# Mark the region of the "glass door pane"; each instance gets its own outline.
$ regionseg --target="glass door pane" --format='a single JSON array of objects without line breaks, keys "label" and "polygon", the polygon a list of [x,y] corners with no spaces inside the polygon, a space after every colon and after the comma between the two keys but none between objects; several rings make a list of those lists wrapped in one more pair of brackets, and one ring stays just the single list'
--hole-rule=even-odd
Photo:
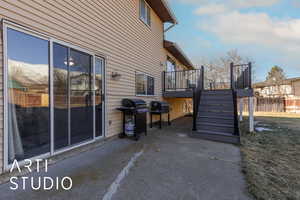
[{"label": "glass door pane", "polygon": [[7,33],[8,80],[7,84],[8,96],[8,116],[7,120],[8,130],[8,163],[12,163],[16,159],[21,160],[50,152],[49,103],[49,42],[34,36],[8,28]]},{"label": "glass door pane", "polygon": [[103,117],[104,101],[103,103],[104,95],[104,85],[103,83],[104,79],[103,75],[104,69],[104,61],[102,58],[98,57],[96,57],[95,60],[95,111],[96,133],[96,137],[100,137],[103,136]]},{"label": "glass door pane", "polygon": [[55,150],[66,147],[70,144],[69,138],[68,117],[69,113],[68,104],[68,62],[68,48],[59,44],[55,43],[53,45],[53,77],[54,81],[53,85],[54,103],[54,146]]},{"label": "glass door pane", "polygon": [[69,64],[70,82],[70,106],[71,140],[71,145],[82,142],[86,140],[93,139],[93,126],[94,122],[93,113],[93,99],[92,82],[93,78],[92,74],[92,56],[82,52],[70,48],[70,60]]}]

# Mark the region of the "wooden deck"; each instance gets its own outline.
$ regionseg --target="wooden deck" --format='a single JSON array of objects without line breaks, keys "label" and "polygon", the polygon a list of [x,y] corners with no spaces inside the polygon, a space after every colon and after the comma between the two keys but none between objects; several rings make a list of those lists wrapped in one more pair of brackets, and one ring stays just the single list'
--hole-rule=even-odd
[{"label": "wooden deck", "polygon": [[175,91],[163,91],[163,97],[166,98],[193,98],[193,90],[179,90],[181,91],[177,90],[179,91],[173,90]]},{"label": "wooden deck", "polygon": [[[193,90],[189,89],[185,90],[179,90],[167,91],[163,91],[163,97],[166,98],[193,98]],[[237,97],[241,98],[246,97],[252,97],[254,96],[254,92],[253,89],[238,89],[236,90],[237,94]]]}]

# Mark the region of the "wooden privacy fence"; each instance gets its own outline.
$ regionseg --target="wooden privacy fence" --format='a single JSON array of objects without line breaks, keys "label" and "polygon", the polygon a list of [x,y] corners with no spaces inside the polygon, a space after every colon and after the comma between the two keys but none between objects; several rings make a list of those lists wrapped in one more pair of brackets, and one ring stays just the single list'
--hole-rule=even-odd
[{"label": "wooden privacy fence", "polygon": [[[254,100],[254,111],[257,112],[286,112],[286,102],[285,98],[269,98],[259,97],[255,97]],[[246,112],[248,112],[248,98],[245,98],[244,101],[244,109],[242,109]]]}]

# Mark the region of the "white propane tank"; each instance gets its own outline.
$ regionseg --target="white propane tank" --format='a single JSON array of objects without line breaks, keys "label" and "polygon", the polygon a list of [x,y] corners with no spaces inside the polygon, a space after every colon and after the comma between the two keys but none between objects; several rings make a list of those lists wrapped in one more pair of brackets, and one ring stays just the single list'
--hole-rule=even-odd
[{"label": "white propane tank", "polygon": [[134,123],[130,120],[126,122],[125,127],[125,134],[128,136],[133,136],[134,134]]}]

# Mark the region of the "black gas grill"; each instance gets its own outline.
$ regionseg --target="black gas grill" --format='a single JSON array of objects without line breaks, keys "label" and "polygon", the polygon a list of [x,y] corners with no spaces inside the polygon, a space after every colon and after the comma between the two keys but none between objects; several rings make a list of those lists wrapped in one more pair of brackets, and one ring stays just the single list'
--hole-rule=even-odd
[{"label": "black gas grill", "polygon": [[168,125],[170,125],[170,107],[169,103],[160,101],[152,101],[151,103],[150,120],[150,125],[152,129],[152,121],[153,115],[159,115],[160,117],[159,123],[159,127],[162,128],[162,114],[168,114]]},{"label": "black gas grill", "polygon": [[170,109],[170,107],[168,103],[167,102],[157,101],[152,101],[151,104],[151,111],[155,112],[168,113],[169,113]]},{"label": "black gas grill", "polygon": [[122,106],[121,108],[130,112],[137,113],[147,113],[149,111],[147,105],[145,101],[140,99],[123,99],[122,102]]},{"label": "black gas grill", "polygon": [[[122,106],[118,108],[117,109],[123,113],[123,133],[120,134],[121,139],[122,138],[126,136],[133,136],[137,141],[139,138],[141,133],[145,133],[146,136],[147,134],[147,114],[149,111],[146,102],[140,99],[123,99],[122,102]],[[132,127],[133,131],[129,128]]]}]

